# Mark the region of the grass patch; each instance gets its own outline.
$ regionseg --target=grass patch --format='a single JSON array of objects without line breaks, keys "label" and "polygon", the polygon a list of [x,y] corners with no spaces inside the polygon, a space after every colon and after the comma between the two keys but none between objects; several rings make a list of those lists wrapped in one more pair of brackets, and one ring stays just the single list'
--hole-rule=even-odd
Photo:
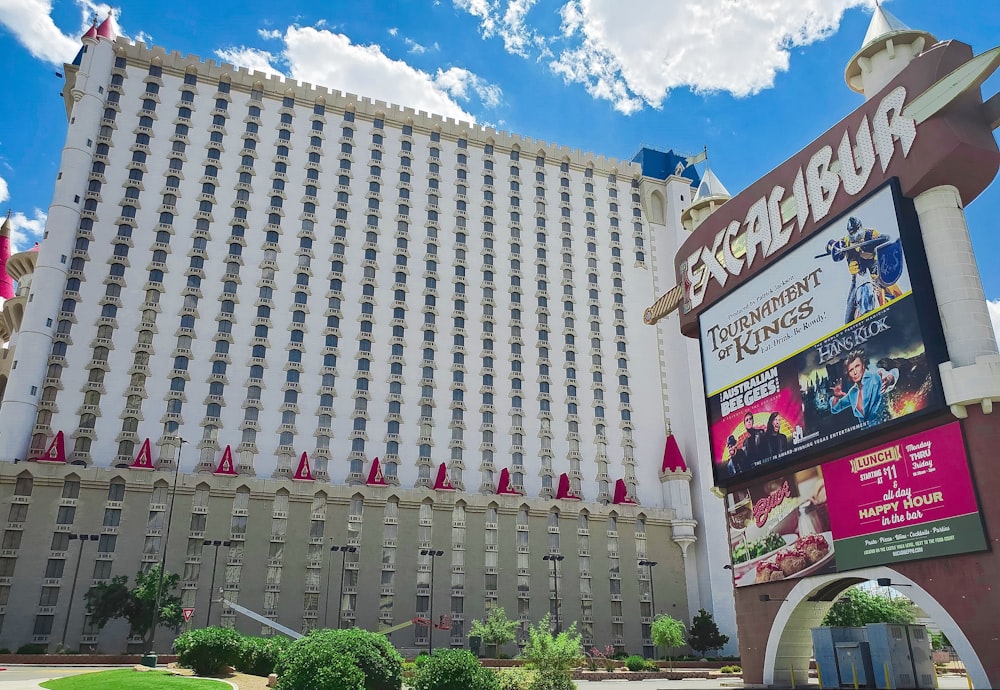
[{"label": "grass patch", "polygon": [[43,683],[41,687],[53,690],[156,690],[177,688],[179,690],[218,690],[229,685],[218,681],[176,676],[167,672],[152,671],[142,672],[131,669],[114,670],[89,673],[56,679]]}]

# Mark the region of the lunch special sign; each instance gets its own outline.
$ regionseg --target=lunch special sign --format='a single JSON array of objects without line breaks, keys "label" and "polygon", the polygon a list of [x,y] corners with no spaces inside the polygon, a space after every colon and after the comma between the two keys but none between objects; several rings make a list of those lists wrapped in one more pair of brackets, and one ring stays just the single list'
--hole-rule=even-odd
[{"label": "lunch special sign", "polygon": [[710,307],[700,317],[701,345],[714,473],[717,485],[726,486],[740,481],[742,475],[770,470],[799,460],[807,453],[839,444],[909,415],[941,409],[944,404],[936,368],[944,356],[939,325],[924,315],[932,302],[917,228],[903,207],[895,186],[890,183],[839,217],[784,258]]},{"label": "lunch special sign", "polygon": [[[884,444],[860,454],[850,456],[788,476],[775,478],[746,488],[752,498],[745,530],[733,529],[733,510],[740,511],[743,506],[730,507],[731,547],[735,581],[737,587],[824,573],[839,572],[889,563],[959,554],[988,548],[972,484],[959,423],[955,422]],[[747,544],[778,545],[770,551],[739,560],[738,554],[746,552]]]},{"label": "lunch special sign", "polygon": [[891,562],[927,558],[986,549],[986,540],[969,470],[960,424],[953,422],[824,466],[823,473],[830,495],[842,498],[829,504],[829,516],[837,550],[838,571]]}]

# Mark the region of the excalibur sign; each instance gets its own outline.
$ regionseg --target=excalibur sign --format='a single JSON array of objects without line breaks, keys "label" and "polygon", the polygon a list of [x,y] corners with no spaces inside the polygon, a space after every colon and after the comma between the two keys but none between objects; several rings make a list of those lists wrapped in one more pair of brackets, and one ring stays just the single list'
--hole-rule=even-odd
[{"label": "excalibur sign", "polygon": [[989,147],[995,148],[990,130],[1000,126],[1000,95],[983,102],[977,89],[1000,65],[1000,46],[973,58],[970,46],[953,41],[935,45],[916,58],[884,92],[874,97],[786,163],[726,203],[697,229],[677,254],[678,285],[658,300],[646,313],[643,320],[651,326],[682,304],[681,331],[690,336],[697,334],[696,312],[746,278],[751,266],[756,271],[819,228],[823,220],[832,217],[894,175],[899,177],[904,195],[911,197],[947,179],[963,180],[958,185],[964,201],[969,201],[987,186],[995,174],[995,164],[974,165]]}]

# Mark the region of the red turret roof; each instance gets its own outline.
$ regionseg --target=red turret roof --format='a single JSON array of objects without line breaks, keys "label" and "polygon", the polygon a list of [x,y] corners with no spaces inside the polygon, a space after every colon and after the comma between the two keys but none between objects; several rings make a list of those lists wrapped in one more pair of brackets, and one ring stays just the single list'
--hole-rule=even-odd
[{"label": "red turret roof", "polygon": [[688,470],[687,465],[682,455],[674,435],[670,434],[666,440],[661,468],[661,472],[683,472]]},{"label": "red turret roof", "polygon": [[86,39],[97,39],[97,29],[96,18],[95,20],[87,31],[81,38],[81,40]]},{"label": "red turret roof", "polygon": [[10,212],[8,211],[7,217],[0,228],[0,298],[5,299],[12,299],[15,295],[14,286],[14,282],[7,272],[6,266],[11,254],[10,239],[11,230],[10,221]]},{"label": "red turret roof", "polygon": [[108,16],[97,28],[96,31],[97,36],[113,41],[116,39],[116,30],[114,24],[113,16],[110,12]]}]

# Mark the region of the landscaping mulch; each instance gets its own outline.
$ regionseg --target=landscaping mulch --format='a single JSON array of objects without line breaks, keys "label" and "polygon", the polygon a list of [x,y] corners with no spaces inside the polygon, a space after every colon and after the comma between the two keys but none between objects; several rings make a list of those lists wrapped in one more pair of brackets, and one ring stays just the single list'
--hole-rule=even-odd
[{"label": "landscaping mulch", "polygon": [[[232,671],[226,675],[219,677],[221,678],[236,683],[240,690],[268,690],[267,682],[267,678]],[[192,676],[195,674],[189,669],[179,667],[176,663],[168,664],[168,668],[174,673],[178,675]]]}]

